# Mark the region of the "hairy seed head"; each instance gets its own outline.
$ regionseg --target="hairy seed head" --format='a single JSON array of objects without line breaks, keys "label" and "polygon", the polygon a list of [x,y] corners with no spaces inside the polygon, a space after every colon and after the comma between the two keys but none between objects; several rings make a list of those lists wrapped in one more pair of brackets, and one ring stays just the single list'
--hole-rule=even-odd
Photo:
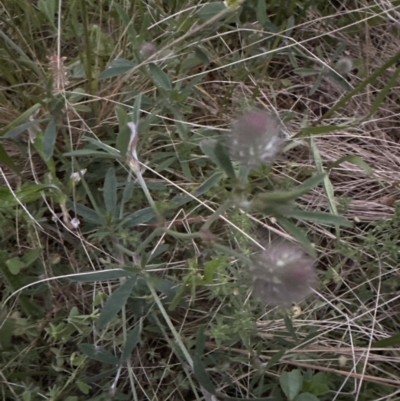
[{"label": "hairy seed head", "polygon": [[312,289],[317,285],[318,280],[314,265],[314,260],[300,248],[286,241],[284,242],[275,242],[266,246],[264,250],[255,257],[253,265],[251,269],[254,294],[263,302],[275,305],[287,305],[300,302],[313,293]]},{"label": "hairy seed head", "polygon": [[281,136],[281,130],[277,121],[269,112],[257,110],[253,110],[242,115],[233,125],[228,137],[228,144],[231,156],[244,165],[250,167],[255,167],[261,164],[269,164],[275,161],[282,150],[284,142]]}]

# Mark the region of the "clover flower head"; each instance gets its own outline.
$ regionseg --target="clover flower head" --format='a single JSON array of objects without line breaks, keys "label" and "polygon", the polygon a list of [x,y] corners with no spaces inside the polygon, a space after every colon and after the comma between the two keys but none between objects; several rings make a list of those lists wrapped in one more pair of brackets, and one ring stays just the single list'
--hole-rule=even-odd
[{"label": "clover flower head", "polygon": [[253,266],[251,268],[253,284],[253,292],[259,299],[266,303],[274,305],[288,305],[302,301],[312,293],[318,282],[317,274],[315,270],[313,258],[307,254],[299,247],[288,242],[274,242],[268,245],[255,257]]},{"label": "clover flower head", "polygon": [[347,57],[344,57],[340,59],[336,62],[335,69],[339,74],[343,75],[347,75],[353,68],[353,63],[351,59]]},{"label": "clover flower head", "polygon": [[276,159],[283,149],[284,140],[281,136],[281,129],[278,122],[272,114],[266,111],[254,110],[244,114],[234,123],[228,136],[228,146],[232,157],[246,166],[253,168],[261,164],[271,164]]}]

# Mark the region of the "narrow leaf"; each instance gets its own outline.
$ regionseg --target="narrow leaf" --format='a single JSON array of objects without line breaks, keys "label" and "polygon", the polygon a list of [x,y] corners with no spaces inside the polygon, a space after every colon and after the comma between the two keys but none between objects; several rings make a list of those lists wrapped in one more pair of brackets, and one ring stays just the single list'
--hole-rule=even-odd
[{"label": "narrow leaf", "polygon": [[193,360],[193,366],[194,374],[200,385],[207,391],[211,394],[215,395],[216,393],[215,388],[207,372],[204,367],[203,363],[198,355],[194,355]]},{"label": "narrow leaf", "polygon": [[51,120],[47,126],[47,127],[44,133],[43,144],[43,153],[45,160],[46,161],[50,160],[53,155],[54,150],[56,141],[57,133],[57,129],[55,120]]},{"label": "narrow leaf", "polygon": [[128,360],[132,353],[132,352],[136,346],[140,343],[140,338],[142,330],[142,324],[138,324],[137,326],[128,333],[126,342],[123,348],[121,356],[121,363],[122,363]]},{"label": "narrow leaf", "polygon": [[215,148],[215,155],[219,163],[219,164],[225,172],[229,177],[235,179],[236,177],[231,160],[227,152],[225,147],[220,143],[222,142],[217,142]]},{"label": "narrow leaf", "polygon": [[155,64],[150,62],[149,67],[149,71],[152,79],[156,86],[167,91],[171,91],[172,89],[172,83],[168,75]]},{"label": "narrow leaf", "polygon": [[9,167],[16,172],[18,172],[18,169],[11,157],[9,156],[3,146],[0,143],[0,163],[5,165]]},{"label": "narrow leaf", "polygon": [[117,217],[117,180],[114,168],[110,167],[107,171],[104,184],[104,191],[103,193],[106,210],[110,212],[113,217]]},{"label": "narrow leaf", "polygon": [[103,80],[115,77],[122,75],[136,66],[136,63],[133,62],[125,59],[115,59],[108,67],[108,68],[99,75],[99,80]]},{"label": "narrow leaf", "polygon": [[300,210],[293,210],[288,213],[287,216],[301,220],[313,222],[322,224],[326,225],[351,227],[353,223],[341,216],[335,215],[329,213],[317,212],[311,212]]},{"label": "narrow leaf", "polygon": [[388,338],[374,342],[372,345],[373,348],[382,348],[387,347],[396,346],[400,344],[400,333],[398,333]]},{"label": "narrow leaf", "polygon": [[136,283],[136,278],[130,278],[115,291],[110,297],[105,304],[98,320],[97,325],[100,330],[104,328],[120,311],[124,306],[126,302],[131,294],[134,287]]},{"label": "narrow leaf", "polygon": [[85,343],[81,343],[78,347],[80,351],[88,356],[92,359],[103,363],[110,364],[119,364],[119,359],[112,354],[108,351],[100,347],[94,346],[96,345]]},{"label": "narrow leaf", "polygon": [[329,169],[335,168],[345,162],[348,162],[353,164],[356,165],[364,170],[367,174],[372,175],[373,175],[373,170],[361,157],[354,155],[346,155],[348,156],[344,156],[336,161],[334,163],[330,164]]}]

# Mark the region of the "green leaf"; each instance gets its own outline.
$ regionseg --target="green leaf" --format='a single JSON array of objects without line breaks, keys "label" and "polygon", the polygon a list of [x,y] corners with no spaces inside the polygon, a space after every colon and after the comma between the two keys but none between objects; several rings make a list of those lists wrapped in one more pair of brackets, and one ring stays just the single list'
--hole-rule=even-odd
[{"label": "green leaf", "polygon": [[198,14],[200,20],[205,21],[206,21],[227,9],[223,2],[213,2],[205,4],[199,11]]},{"label": "green leaf", "polygon": [[215,150],[215,156],[219,163],[221,167],[230,178],[235,179],[236,177],[231,160],[227,152],[225,147],[219,141],[216,143]]},{"label": "green leaf", "polygon": [[6,264],[9,271],[14,275],[15,275],[19,274],[20,270],[24,268],[25,267],[25,263],[18,257],[14,257],[6,261]]},{"label": "green leaf", "polygon": [[134,274],[123,270],[118,269],[110,271],[98,271],[94,272],[82,273],[74,275],[69,276],[68,278],[73,281],[80,282],[89,282],[104,281],[115,280],[124,277],[132,277]]},{"label": "green leaf", "polygon": [[206,338],[205,331],[205,326],[203,325],[201,325],[198,330],[197,332],[195,346],[195,353],[199,356],[201,357],[204,353],[205,347]]},{"label": "green leaf", "polygon": [[121,363],[122,363],[128,360],[132,353],[132,352],[136,346],[140,343],[141,339],[140,339],[142,331],[142,324],[140,323],[133,329],[128,333],[126,342],[122,350],[121,359],[120,358]]},{"label": "green leaf", "polygon": [[29,121],[16,127],[17,128],[12,129],[6,133],[3,137],[9,139],[15,139],[19,135],[30,128],[34,127],[40,123],[47,121],[49,121],[46,119],[41,119],[39,120]]},{"label": "green leaf", "polygon": [[299,210],[293,210],[288,213],[287,216],[301,220],[313,222],[322,224],[326,225],[339,226],[352,227],[352,222],[343,217],[335,215],[329,213],[317,212],[311,212]]},{"label": "green leaf", "polygon": [[53,155],[54,150],[56,142],[57,135],[57,131],[56,122],[52,119],[47,126],[47,127],[44,133],[43,144],[43,153],[45,161],[49,161]]},{"label": "green leaf", "polygon": [[316,75],[320,73],[320,71],[310,68],[296,68],[293,72],[300,76],[309,76]]},{"label": "green leaf", "polygon": [[216,164],[223,170],[224,170],[227,175],[232,178],[236,178],[236,176],[230,158],[222,144],[218,140],[211,138],[204,140],[200,142],[200,146],[204,154],[207,156]]},{"label": "green leaf", "polygon": [[319,401],[319,399],[314,395],[310,393],[301,393],[293,400],[296,401]]},{"label": "green leaf", "polygon": [[[206,193],[212,188],[218,184],[220,180],[224,177],[224,173],[217,171],[202,184],[192,193],[194,197],[198,197]],[[172,201],[174,205],[174,207],[180,207],[193,200],[193,197],[188,195],[184,195],[186,196],[176,196]]]},{"label": "green leaf", "polygon": [[347,129],[349,128],[347,126],[329,125],[327,126],[320,126],[316,127],[312,126],[303,128],[295,137],[302,134],[311,135],[320,135],[342,130]]},{"label": "green leaf", "polygon": [[261,26],[264,26],[268,20],[267,13],[267,2],[265,1],[259,1],[257,2],[256,15],[257,19]]},{"label": "green leaf", "polygon": [[110,167],[107,172],[105,178],[103,193],[106,210],[110,212],[113,217],[117,217],[117,203],[118,199],[117,194],[117,180],[114,168]]},{"label": "green leaf", "polygon": [[194,375],[198,381],[201,386],[208,392],[211,394],[215,395],[216,393],[215,388],[207,372],[204,367],[202,362],[199,356],[198,355],[194,355],[193,360],[193,365]]},{"label": "green leaf", "polygon": [[70,157],[89,156],[98,156],[101,158],[105,158],[114,159],[117,157],[113,154],[112,154],[105,152],[91,149],[83,148],[84,149],[80,149],[69,152],[62,154],[66,157]]},{"label": "green leaf", "polygon": [[11,157],[9,156],[3,146],[0,143],[0,163],[1,163],[9,167],[16,172],[18,172],[18,169]]},{"label": "green leaf", "polygon": [[289,401],[293,401],[300,392],[302,388],[303,384],[303,377],[301,371],[296,369],[289,372],[283,372],[280,377],[279,382],[282,390],[288,399]]},{"label": "green leaf", "polygon": [[133,289],[136,283],[136,278],[130,278],[115,291],[114,291],[105,304],[101,312],[97,325],[100,330],[105,328],[105,327],[120,311],[124,306],[132,292]]},{"label": "green leaf", "polygon": [[354,155],[346,155],[348,156],[344,156],[333,163],[329,165],[329,169],[335,168],[336,167],[345,162],[348,162],[353,164],[356,165],[361,168],[369,175],[373,175],[373,170],[361,157]]},{"label": "green leaf", "polygon": [[42,253],[42,248],[37,248],[31,250],[24,255],[23,255],[21,259],[25,265],[25,267],[28,267],[34,263],[39,257]]},{"label": "green leaf", "polygon": [[141,224],[147,223],[148,222],[154,218],[155,218],[155,214],[152,208],[148,207],[137,211],[127,216],[122,223],[123,226],[129,228],[135,227]]},{"label": "green leaf", "polygon": [[265,366],[265,370],[267,370],[274,365],[280,361],[286,353],[286,351],[287,350],[283,349],[277,352],[273,355]]},{"label": "green leaf", "polygon": [[98,79],[103,80],[119,76],[134,68],[137,64],[134,62],[124,59],[120,58],[115,60],[111,62],[107,69],[100,74]]},{"label": "green leaf", "polygon": [[171,91],[172,89],[172,83],[168,75],[155,64],[154,63],[150,63],[149,65],[149,69],[150,75],[152,79],[156,86],[167,91]]},{"label": "green leaf", "polygon": [[288,315],[284,315],[285,328],[286,327],[288,331],[288,332],[292,337],[294,340],[298,341],[298,337],[296,332],[293,326],[292,320],[291,319]]},{"label": "green leaf", "polygon": [[38,7],[41,12],[45,15],[52,26],[55,27],[55,21],[54,23],[55,13],[58,8],[58,1],[60,0],[39,0],[37,4]]},{"label": "green leaf", "polygon": [[400,344],[400,333],[398,333],[388,338],[374,342],[372,344],[372,348],[383,348],[387,347],[396,346]]},{"label": "green leaf", "polygon": [[84,343],[78,345],[79,350],[83,353],[85,354],[92,359],[103,363],[110,364],[119,364],[119,359],[108,351],[102,348],[103,347],[98,347],[92,344]]},{"label": "green leaf", "polygon": [[99,216],[95,210],[91,209],[90,208],[78,203],[70,202],[72,201],[67,201],[67,206],[71,209],[75,211],[78,215],[82,217],[88,222],[93,223],[98,225],[102,224],[102,220]]},{"label": "green leaf", "polygon": [[276,218],[278,223],[279,224],[302,245],[305,249],[311,256],[316,257],[316,253],[315,249],[311,243],[308,239],[307,236],[303,230],[295,225],[287,219],[281,216],[277,216]]}]

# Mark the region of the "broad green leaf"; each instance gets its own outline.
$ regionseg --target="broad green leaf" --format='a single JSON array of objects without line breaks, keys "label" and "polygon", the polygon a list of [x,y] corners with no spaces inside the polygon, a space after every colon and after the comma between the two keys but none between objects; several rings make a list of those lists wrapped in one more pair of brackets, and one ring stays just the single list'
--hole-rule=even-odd
[{"label": "broad green leaf", "polygon": [[82,273],[74,275],[69,276],[68,278],[73,281],[80,282],[89,282],[104,281],[115,280],[124,277],[130,277],[134,276],[130,272],[118,269],[110,271],[98,271],[94,272]]},{"label": "broad green leaf", "polygon": [[132,353],[132,352],[136,346],[140,343],[141,339],[140,339],[142,331],[142,324],[140,323],[133,329],[128,333],[126,342],[122,350],[121,359],[120,358],[121,363],[123,363],[128,360]]},{"label": "broad green leaf", "polygon": [[122,203],[125,203],[129,201],[132,197],[133,195],[134,185],[135,184],[131,181],[128,182],[127,181],[123,191],[122,199]]},{"label": "broad green leaf", "polygon": [[44,133],[43,144],[43,154],[46,162],[52,158],[56,142],[57,134],[57,128],[55,120],[51,120],[48,124],[46,129]]},{"label": "broad green leaf", "polygon": [[352,227],[352,222],[341,216],[335,215],[329,213],[317,212],[313,212],[298,210],[293,210],[288,213],[287,217],[295,218],[301,220],[313,222],[322,224],[326,225]]},{"label": "broad green leaf", "polygon": [[110,212],[113,217],[117,217],[117,203],[118,199],[117,194],[117,179],[114,168],[110,167],[107,171],[104,184],[103,193],[105,206],[107,211]]},{"label": "broad green leaf", "polygon": [[117,59],[111,62],[107,69],[100,74],[98,79],[103,80],[119,76],[134,68],[137,64],[134,62],[124,59],[120,58],[122,59]]},{"label": "broad green leaf", "polygon": [[115,317],[125,305],[136,283],[136,278],[130,278],[116,290],[113,292],[105,304],[101,312],[97,325],[100,330],[105,328],[110,321],[115,318]]},{"label": "broad green leaf", "polygon": [[279,382],[282,390],[288,399],[290,401],[294,401],[294,400],[300,392],[302,388],[303,384],[303,377],[301,371],[296,369],[289,372],[283,372],[279,378]]},{"label": "broad green leaf", "polygon": [[159,67],[155,64],[154,63],[150,63],[149,65],[149,69],[150,75],[152,79],[156,86],[167,91],[171,91],[172,89],[172,83],[170,79],[166,73]]},{"label": "broad green leaf", "polygon": [[195,376],[199,383],[205,390],[211,394],[215,395],[216,393],[215,388],[199,356],[196,354],[193,358],[193,364],[194,376]]},{"label": "broad green leaf", "polygon": [[103,363],[110,364],[119,364],[119,359],[108,351],[101,347],[96,346],[92,344],[84,343],[78,345],[79,350],[83,353],[85,354],[92,359]]},{"label": "broad green leaf", "polygon": [[301,393],[293,400],[296,401],[320,401],[316,396],[310,393]]},{"label": "broad green leaf", "polygon": [[19,170],[12,159],[7,153],[3,146],[0,143],[0,163],[5,165],[9,167],[16,172]]},{"label": "broad green leaf", "polygon": [[388,338],[374,342],[371,344],[372,348],[382,348],[396,346],[400,344],[400,333],[398,333]]},{"label": "broad green leaf", "polygon": [[18,257],[14,257],[6,261],[6,263],[7,267],[12,274],[15,275],[19,274],[21,270],[25,267],[25,263]]},{"label": "broad green leaf", "polygon": [[356,165],[364,170],[367,174],[372,175],[373,175],[373,170],[361,157],[354,155],[347,155],[339,159],[335,162],[329,165],[329,169],[335,168],[336,167],[345,162],[348,162],[353,164]]},{"label": "broad green leaf", "polygon": [[291,235],[300,243],[311,256],[316,257],[316,253],[315,249],[311,243],[308,239],[307,236],[303,230],[294,224],[284,217],[279,216],[277,217],[276,218],[278,223]]}]

